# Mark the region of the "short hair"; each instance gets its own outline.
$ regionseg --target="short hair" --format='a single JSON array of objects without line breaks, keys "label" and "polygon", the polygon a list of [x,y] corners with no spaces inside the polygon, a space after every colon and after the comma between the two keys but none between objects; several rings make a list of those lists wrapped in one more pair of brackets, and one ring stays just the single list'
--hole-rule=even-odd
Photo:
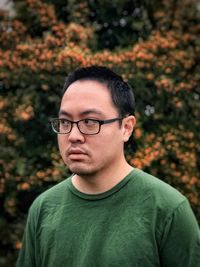
[{"label": "short hair", "polygon": [[64,84],[63,91],[62,90],[63,95],[70,85],[76,81],[81,80],[93,80],[97,81],[106,85],[111,94],[111,97],[113,102],[117,109],[120,116],[123,117],[130,115],[134,115],[135,109],[135,99],[132,87],[126,82],[124,81],[122,77],[117,74],[110,69],[106,67],[102,66],[91,66],[89,67],[85,67],[77,69],[69,74],[66,79]]}]

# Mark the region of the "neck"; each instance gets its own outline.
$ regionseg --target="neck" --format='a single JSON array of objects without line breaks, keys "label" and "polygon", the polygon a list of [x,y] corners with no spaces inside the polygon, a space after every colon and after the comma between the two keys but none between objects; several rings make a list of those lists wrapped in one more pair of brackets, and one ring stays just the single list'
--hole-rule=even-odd
[{"label": "neck", "polygon": [[84,193],[89,194],[97,194],[105,192],[112,188],[122,180],[132,171],[133,167],[131,166],[124,160],[124,162],[123,162],[116,167],[116,166],[112,168],[109,168],[109,170],[102,171],[95,173],[87,175],[79,175],[75,174],[72,178],[72,182],[75,187],[75,188]]}]

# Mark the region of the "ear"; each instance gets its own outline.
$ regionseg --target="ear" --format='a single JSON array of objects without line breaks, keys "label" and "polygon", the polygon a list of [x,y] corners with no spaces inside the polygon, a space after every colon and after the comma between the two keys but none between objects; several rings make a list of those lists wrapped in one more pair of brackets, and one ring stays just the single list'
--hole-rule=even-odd
[{"label": "ear", "polygon": [[124,118],[122,126],[123,141],[126,142],[128,141],[134,129],[136,124],[136,120],[135,116],[131,115],[126,118]]}]

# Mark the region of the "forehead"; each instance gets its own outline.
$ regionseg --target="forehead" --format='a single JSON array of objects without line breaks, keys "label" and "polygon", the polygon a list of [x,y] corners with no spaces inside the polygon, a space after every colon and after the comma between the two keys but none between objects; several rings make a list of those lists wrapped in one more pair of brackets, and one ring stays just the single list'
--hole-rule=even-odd
[{"label": "forehead", "polygon": [[67,89],[63,96],[61,103],[60,109],[65,111],[70,112],[76,111],[83,112],[88,109],[90,110],[94,109],[101,112],[112,111],[112,110],[116,111],[116,107],[114,105],[112,100],[110,91],[109,90],[105,84],[97,81],[91,80],[78,80],[70,85]]},{"label": "forehead", "polygon": [[107,88],[106,84],[103,83],[95,80],[79,80],[74,82],[67,88],[67,89],[63,96],[63,99],[66,95],[69,99],[70,96],[75,95],[79,95],[83,97],[86,95],[91,97],[95,97],[101,94],[105,95],[106,99],[110,97],[110,93],[108,88]]}]

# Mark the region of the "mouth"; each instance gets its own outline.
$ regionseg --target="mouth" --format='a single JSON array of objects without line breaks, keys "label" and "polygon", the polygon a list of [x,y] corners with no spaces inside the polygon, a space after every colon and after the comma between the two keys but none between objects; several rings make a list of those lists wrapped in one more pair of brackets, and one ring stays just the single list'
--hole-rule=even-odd
[{"label": "mouth", "polygon": [[84,151],[77,149],[72,149],[68,151],[67,156],[70,160],[80,160],[84,159],[87,155]]},{"label": "mouth", "polygon": [[76,153],[74,154],[70,154],[68,157],[69,160],[74,161],[81,161],[85,159],[86,155],[86,154],[81,153],[83,154],[80,153]]}]

